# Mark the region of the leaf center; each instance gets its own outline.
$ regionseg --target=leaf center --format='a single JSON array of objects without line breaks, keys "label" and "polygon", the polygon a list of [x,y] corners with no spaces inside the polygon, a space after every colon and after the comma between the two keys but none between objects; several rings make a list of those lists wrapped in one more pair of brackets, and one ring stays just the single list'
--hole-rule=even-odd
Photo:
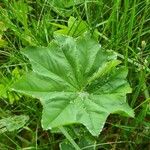
[{"label": "leaf center", "polygon": [[89,97],[89,93],[87,92],[79,92],[78,95],[80,99],[81,97],[81,100],[84,100],[88,98]]}]

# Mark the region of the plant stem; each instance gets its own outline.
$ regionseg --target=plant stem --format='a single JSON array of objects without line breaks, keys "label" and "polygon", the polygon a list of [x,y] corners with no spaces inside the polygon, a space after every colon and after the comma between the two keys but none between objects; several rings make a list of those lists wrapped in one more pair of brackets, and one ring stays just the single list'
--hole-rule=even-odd
[{"label": "plant stem", "polygon": [[81,150],[79,146],[77,145],[73,139],[69,134],[67,131],[68,130],[64,130],[66,129],[62,126],[58,128],[61,130],[61,131],[69,141],[75,148],[77,150]]}]

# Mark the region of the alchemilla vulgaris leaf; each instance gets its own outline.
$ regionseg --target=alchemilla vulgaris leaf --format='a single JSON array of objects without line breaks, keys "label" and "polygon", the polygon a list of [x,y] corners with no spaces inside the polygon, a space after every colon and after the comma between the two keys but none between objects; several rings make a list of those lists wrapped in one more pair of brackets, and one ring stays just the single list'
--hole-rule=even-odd
[{"label": "alchemilla vulgaris leaf", "polygon": [[55,128],[61,126],[78,123],[84,125],[95,137],[99,134],[102,129],[107,118],[111,113],[118,113],[133,117],[134,113],[133,111],[126,102],[126,94],[131,92],[131,89],[129,85],[126,80],[127,70],[123,67],[118,67],[119,62],[116,55],[113,51],[109,51],[103,50],[99,44],[88,35],[90,34],[86,34],[75,39],[68,36],[57,35],[53,41],[51,42],[49,47],[33,47],[27,48],[23,50],[23,54],[29,59],[32,66],[33,71],[28,73],[21,78],[18,82],[14,84],[13,89],[14,90],[31,96],[40,99],[43,106],[42,125],[44,129],[48,129]]}]

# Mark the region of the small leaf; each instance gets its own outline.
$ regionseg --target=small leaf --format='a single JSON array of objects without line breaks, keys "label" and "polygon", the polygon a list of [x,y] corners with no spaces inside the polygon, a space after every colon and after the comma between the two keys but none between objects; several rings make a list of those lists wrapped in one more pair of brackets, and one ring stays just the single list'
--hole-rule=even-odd
[{"label": "small leaf", "polygon": [[0,39],[0,48],[3,47],[4,47],[8,44],[7,43],[5,40],[1,39],[1,36]]},{"label": "small leaf", "polygon": [[[55,35],[59,34],[66,35],[74,37],[77,37],[83,35],[84,33],[89,31],[89,28],[87,23],[85,23],[87,22],[81,19],[82,18],[78,19],[77,19],[71,16],[68,21],[68,26],[60,25],[62,24],[50,23],[54,26],[59,28],[61,28],[57,30],[54,32],[54,36]],[[98,33],[99,32],[95,29],[93,33],[93,37],[97,40],[99,36]]]},{"label": "small leaf", "polygon": [[0,34],[7,30],[7,29],[4,23],[0,21]]},{"label": "small leaf", "polygon": [[54,34],[58,34],[69,35],[75,37],[79,36],[80,35],[81,35],[88,30],[88,26],[86,22],[80,19],[81,20],[78,20],[71,16],[68,21],[68,28],[66,25],[64,29],[64,26],[61,26],[60,25],[61,29],[54,32]]},{"label": "small leaf", "polygon": [[7,77],[1,77],[0,82],[0,98],[3,98],[8,99],[10,104],[12,104],[16,101],[20,99],[21,95],[20,97],[20,94],[17,93],[17,95],[14,91],[10,91],[10,88],[15,81],[19,78],[20,78],[20,76],[21,70],[17,67],[16,67],[12,70],[11,74],[12,76],[11,78]]},{"label": "small leaf", "polygon": [[3,133],[7,131],[12,132],[12,131],[17,130],[23,127],[25,124],[29,119],[29,117],[24,115],[19,115],[21,116],[14,116],[6,118],[0,119],[0,133]]}]

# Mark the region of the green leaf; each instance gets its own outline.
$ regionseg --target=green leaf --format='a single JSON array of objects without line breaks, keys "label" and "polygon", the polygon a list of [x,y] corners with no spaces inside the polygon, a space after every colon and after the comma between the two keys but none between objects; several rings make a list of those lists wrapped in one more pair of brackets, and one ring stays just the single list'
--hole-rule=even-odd
[{"label": "green leaf", "polygon": [[6,118],[0,119],[0,133],[3,133],[7,131],[12,132],[12,131],[17,130],[23,127],[25,124],[29,119],[29,117],[24,115],[19,115],[21,116],[14,116]]},{"label": "green leaf", "polygon": [[20,96],[17,92],[17,95],[14,91],[10,91],[10,88],[15,81],[20,78],[21,71],[22,70],[17,67],[16,67],[12,70],[11,74],[11,78],[10,78],[6,76],[4,77],[5,76],[0,76],[0,98],[4,99],[9,100],[9,103],[12,104],[16,101],[20,99],[21,95]]},{"label": "green leaf", "polygon": [[0,38],[0,48],[3,47],[4,47],[8,44],[7,43],[5,40],[1,39],[1,35]]},{"label": "green leaf", "polygon": [[133,111],[126,102],[126,94],[131,92],[131,89],[129,85],[126,80],[127,73],[127,69],[123,67],[116,67],[121,62],[117,60],[116,54],[112,51],[107,51],[102,49],[100,45],[94,40],[93,40],[89,34],[85,34],[75,39],[71,37],[58,35],[55,38],[51,43],[49,47],[32,47],[26,48],[23,52],[24,55],[27,56],[31,63],[33,71],[28,73],[24,76],[18,82],[14,84],[13,89],[14,90],[31,96],[40,99],[43,106],[42,125],[44,129],[50,129],[55,128],[66,125],[73,124],[83,124],[94,136],[98,136],[98,135],[102,129],[107,118],[111,113],[118,113],[122,114],[122,112],[128,116],[134,117],[134,113]]},{"label": "green leaf", "polygon": [[0,20],[0,34],[7,30],[7,29],[6,25],[2,22]]},{"label": "green leaf", "polygon": [[52,24],[54,25],[60,28],[62,28],[54,32],[54,34],[60,34],[67,35],[71,36],[76,37],[83,34],[85,32],[89,29],[87,23],[84,21],[80,19],[81,20],[78,20],[75,18],[71,16],[68,21],[68,26],[61,26],[58,24]]},{"label": "green leaf", "polygon": [[[80,36],[86,32],[89,31],[89,27],[87,23],[85,23],[87,22],[81,19],[82,18],[78,19],[71,16],[68,21],[68,26],[60,25],[62,24],[50,23],[54,26],[59,28],[61,29],[56,30],[54,33],[54,35],[60,34],[64,35],[73,36],[71,37],[76,37]],[[98,34],[98,30],[96,28],[93,33],[93,36],[97,41],[99,36]]]}]

